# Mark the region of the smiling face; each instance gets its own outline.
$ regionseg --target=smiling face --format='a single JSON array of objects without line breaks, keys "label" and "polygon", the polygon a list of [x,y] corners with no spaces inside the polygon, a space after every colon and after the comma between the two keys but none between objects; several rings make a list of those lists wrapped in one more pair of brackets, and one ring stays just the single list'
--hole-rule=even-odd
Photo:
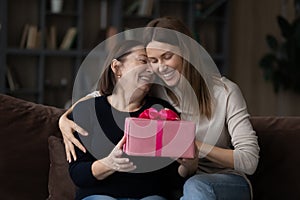
[{"label": "smiling face", "polygon": [[126,88],[129,92],[130,89],[134,90],[138,89],[144,92],[148,92],[151,86],[151,82],[154,80],[153,71],[149,64],[146,52],[144,48],[145,47],[140,46],[132,48],[129,52],[131,52],[130,53],[117,60],[113,61],[112,66],[112,68],[121,83],[122,87]]},{"label": "smiling face", "polygon": [[173,87],[177,85],[180,79],[182,70],[183,68],[183,60],[181,56],[180,49],[176,46],[165,43],[155,41],[151,41],[147,46],[146,50],[147,54],[149,60],[153,70],[168,86]]}]

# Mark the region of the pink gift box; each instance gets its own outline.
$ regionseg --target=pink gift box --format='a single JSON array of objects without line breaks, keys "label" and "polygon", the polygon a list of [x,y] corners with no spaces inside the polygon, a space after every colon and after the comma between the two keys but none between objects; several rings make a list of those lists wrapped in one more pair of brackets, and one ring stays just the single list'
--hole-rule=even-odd
[{"label": "pink gift box", "polygon": [[126,142],[123,148],[124,152],[129,155],[142,156],[155,156],[162,157],[185,158],[194,158],[194,147],[195,131],[195,123],[190,121],[180,121],[158,120],[128,117],[125,121],[125,128]]}]

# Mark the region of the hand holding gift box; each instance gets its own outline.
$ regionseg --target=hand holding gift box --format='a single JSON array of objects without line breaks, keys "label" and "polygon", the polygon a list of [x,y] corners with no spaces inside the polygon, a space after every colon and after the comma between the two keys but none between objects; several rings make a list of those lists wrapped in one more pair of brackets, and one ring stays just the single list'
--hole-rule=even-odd
[{"label": "hand holding gift box", "polygon": [[129,155],[144,156],[170,157],[177,158],[194,158],[194,153],[195,127],[195,123],[191,121],[182,121],[176,113],[169,109],[165,109],[158,111],[153,108],[149,108],[142,113],[138,118],[130,117],[126,118],[125,123],[125,130],[126,142],[124,146],[124,152]]}]

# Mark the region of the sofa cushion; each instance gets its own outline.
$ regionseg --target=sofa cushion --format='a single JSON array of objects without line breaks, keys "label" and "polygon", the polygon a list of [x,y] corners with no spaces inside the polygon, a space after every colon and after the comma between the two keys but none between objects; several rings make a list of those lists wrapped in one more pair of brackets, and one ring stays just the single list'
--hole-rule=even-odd
[{"label": "sofa cushion", "polygon": [[68,169],[69,166],[67,162],[65,152],[64,145],[62,139],[54,136],[50,136],[48,140],[49,144],[50,165],[49,176],[49,181],[48,186],[49,196],[48,200],[70,200],[75,198],[75,186],[70,177]]},{"label": "sofa cushion", "polygon": [[254,196],[254,200],[259,199],[300,199],[300,175],[299,171],[300,163],[300,159],[299,155],[300,149],[300,117],[288,117],[252,117],[251,122],[258,136],[258,140],[260,148],[260,158],[257,170],[253,176],[249,176],[253,186]]},{"label": "sofa cushion", "polygon": [[19,99],[6,95],[0,94],[0,149],[0,181],[1,179],[0,188],[1,199],[26,199],[35,200],[46,199],[48,196],[47,184],[48,184],[49,167],[48,138],[51,135],[60,135],[58,127],[58,118],[65,110],[53,107],[41,105]]}]

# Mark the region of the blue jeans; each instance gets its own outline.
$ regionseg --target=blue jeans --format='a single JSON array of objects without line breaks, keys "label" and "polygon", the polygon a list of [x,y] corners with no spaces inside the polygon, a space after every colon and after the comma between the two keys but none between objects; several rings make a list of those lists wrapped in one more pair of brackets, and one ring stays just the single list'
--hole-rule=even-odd
[{"label": "blue jeans", "polygon": [[114,198],[109,196],[103,195],[93,195],[86,197],[81,200],[166,200],[165,198],[157,195],[149,196],[145,197],[141,199],[131,198]]},{"label": "blue jeans", "polygon": [[181,200],[250,200],[251,196],[250,189],[248,183],[244,177],[238,175],[230,174],[198,174],[191,177],[185,182],[184,186],[183,197],[181,197]]}]

